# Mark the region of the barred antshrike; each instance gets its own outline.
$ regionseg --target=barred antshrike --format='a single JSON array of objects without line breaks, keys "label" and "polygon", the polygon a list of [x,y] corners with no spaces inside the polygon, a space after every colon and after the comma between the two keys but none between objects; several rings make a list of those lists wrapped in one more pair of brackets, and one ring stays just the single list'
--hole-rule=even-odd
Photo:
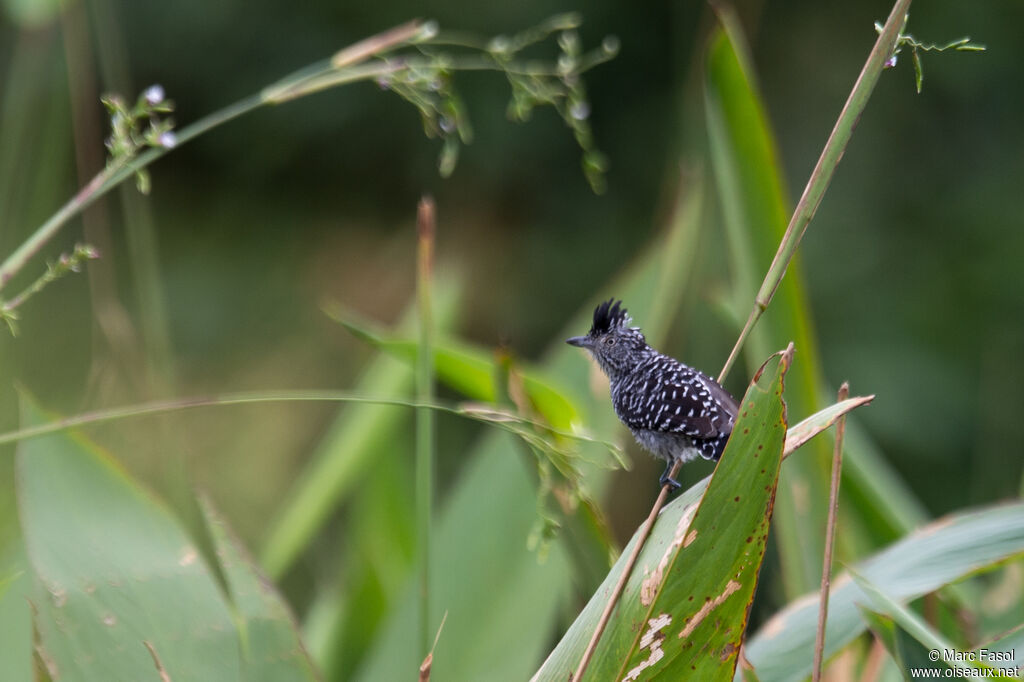
[{"label": "barred antshrike", "polygon": [[688,461],[699,455],[707,459],[718,460],[733,429],[738,409],[737,402],[721,385],[703,373],[657,351],[649,346],[639,328],[629,326],[631,320],[621,302],[611,299],[598,305],[594,312],[592,327],[587,335],[570,338],[566,343],[589,350],[610,381],[612,403],[617,416],[631,431],[639,444],[654,455],[667,461],[667,466],[658,483],[678,488],[680,484],[669,476],[676,460]]}]

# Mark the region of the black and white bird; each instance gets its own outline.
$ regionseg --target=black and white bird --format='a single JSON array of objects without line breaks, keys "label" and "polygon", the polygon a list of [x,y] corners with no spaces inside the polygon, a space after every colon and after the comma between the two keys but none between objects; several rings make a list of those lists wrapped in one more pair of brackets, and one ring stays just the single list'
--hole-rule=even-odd
[{"label": "black and white bird", "polygon": [[736,400],[712,378],[650,347],[639,328],[629,326],[631,320],[621,302],[611,299],[598,305],[594,312],[592,327],[587,335],[570,338],[566,343],[589,350],[610,381],[612,405],[619,419],[629,428],[639,444],[652,454],[665,460],[667,464],[659,482],[678,489],[679,483],[670,477],[672,466],[678,460],[685,462],[699,456],[716,461],[721,455],[735,423],[738,407]]}]

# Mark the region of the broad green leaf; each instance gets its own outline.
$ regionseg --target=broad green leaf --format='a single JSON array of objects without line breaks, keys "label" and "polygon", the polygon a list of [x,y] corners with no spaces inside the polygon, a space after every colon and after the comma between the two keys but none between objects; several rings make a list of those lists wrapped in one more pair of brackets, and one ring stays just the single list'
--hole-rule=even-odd
[{"label": "broad green leaf", "polygon": [[[642,626],[616,679],[679,679],[685,676],[703,680],[730,680],[736,667],[768,537],[786,434],[786,407],[782,397],[785,376],[792,359],[792,347],[779,363],[774,380],[764,389],[753,383],[743,398],[734,433],[690,522],[679,521],[673,540],[656,563],[641,564],[645,577],[639,595],[624,595],[627,599],[639,597],[640,606],[647,607]],[[609,625],[630,636],[636,613],[624,603]],[[596,659],[591,679],[605,680],[612,667],[600,667]],[[615,651],[615,631],[610,632],[605,651]]]},{"label": "broad green leaf", "polygon": [[[626,557],[622,557],[616,564],[537,674],[535,680],[558,679],[559,672],[574,671],[577,664],[602,612],[608,596],[621,574]],[[872,397],[858,397],[837,403],[802,421],[788,430],[782,456],[786,457],[814,436],[831,426],[838,417],[870,401]],[[666,534],[671,531],[673,519],[677,524],[688,511],[692,512],[707,490],[711,476],[691,487],[665,508],[644,551],[649,551],[652,542],[658,541],[662,547],[670,545],[673,538],[655,537],[661,527]],[[626,590],[637,589],[635,574]],[[751,679],[757,679],[754,671],[741,671]],[[636,536],[623,553],[626,556],[636,540]]]},{"label": "broad green leaf", "polygon": [[[857,570],[894,599],[909,601],[978,572],[984,571],[1012,558],[1024,555],[1024,503],[1018,502],[953,515],[929,524],[859,564]],[[763,682],[799,680],[810,674],[813,661],[813,646],[817,622],[818,598],[816,592],[797,600],[769,620],[746,642],[745,654]],[[833,655],[864,631],[864,623],[855,605],[869,603],[869,598],[853,581],[847,572],[834,579],[830,596],[825,648],[826,657]]]},{"label": "broad green leaf", "polygon": [[[17,486],[22,532],[33,580],[31,601],[39,639],[38,654],[54,678],[90,681],[161,679],[241,680],[239,640],[232,615],[196,546],[168,510],[131,479],[110,456],[71,434],[57,434],[22,442],[17,451]],[[28,424],[42,421],[40,413],[25,400],[22,413]]]},{"label": "broad green leaf", "polygon": [[[727,448],[708,485],[693,487],[664,509],[645,545],[585,675],[586,680],[676,678],[687,676],[702,680],[731,679],[735,667],[766,542],[786,431],[782,384],[791,354],[785,355],[767,389],[752,384],[743,399],[742,410]],[[625,553],[533,680],[564,680],[575,670],[609,594],[624,568]]]},{"label": "broad green leaf", "polygon": [[32,575],[28,572],[27,560],[20,542],[11,542],[0,561],[0,571],[4,576],[0,581],[0,651],[0,680],[31,680],[33,663],[32,634],[32,618],[29,601],[32,584]]},{"label": "broad green leaf", "polygon": [[968,655],[957,655],[955,646],[904,605],[884,592],[863,575],[851,568],[849,572],[858,586],[868,597],[871,603],[887,617],[892,619],[896,625],[897,635],[902,638],[907,633],[918,646],[904,646],[904,662],[914,667],[921,665],[927,666],[927,651],[939,652],[942,663],[961,670],[984,669],[990,668],[983,663],[971,660]]},{"label": "broad green leaf", "polygon": [[867,626],[877,638],[881,641],[903,675],[904,682],[914,682],[910,675],[911,668],[937,670],[939,678],[949,666],[940,661],[934,662],[929,659],[927,650],[904,630],[898,626],[890,616],[872,611],[858,604],[858,608]]},{"label": "broad green leaf", "polygon": [[[430,599],[437,607],[430,622],[438,624],[445,610],[449,616],[434,655],[432,680],[522,680],[529,676],[543,656],[579,573],[571,569],[561,542],[554,544],[544,564],[525,545],[536,515],[536,483],[533,456],[507,434],[487,430],[478,446],[467,454],[467,464],[453,488],[449,502],[439,511],[435,538],[434,590]],[[595,294],[557,335],[541,367],[570,392],[587,428],[599,438],[609,438],[621,430],[605,395],[591,392],[591,364],[562,340],[589,328],[596,299],[614,294],[626,300],[632,313],[655,342],[664,335],[682,297],[694,253],[700,193],[685,196],[670,230],[606,289]],[[412,647],[415,615],[411,584],[355,679],[375,681],[411,678],[419,666]],[[600,491],[608,473],[596,468],[587,472],[589,486]]]},{"label": "broad green leaf", "polygon": [[316,680],[316,674],[301,641],[293,618],[287,606],[269,581],[261,575],[244,547],[206,497],[201,497],[199,501],[204,520],[213,542],[217,557],[238,622],[242,642],[243,678],[249,682],[285,682],[295,680]]},{"label": "broad green leaf", "polygon": [[999,663],[998,667],[1013,667],[1020,670],[1024,667],[1024,623],[979,648],[975,651],[998,652],[1005,655],[1005,660]]}]

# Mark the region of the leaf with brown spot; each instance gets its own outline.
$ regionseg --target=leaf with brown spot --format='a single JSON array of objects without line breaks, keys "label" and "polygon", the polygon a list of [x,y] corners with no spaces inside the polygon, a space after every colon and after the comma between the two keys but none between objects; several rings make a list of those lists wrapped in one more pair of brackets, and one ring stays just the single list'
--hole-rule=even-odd
[{"label": "leaf with brown spot", "polygon": [[[656,679],[729,680],[733,675],[764,551],[764,543],[748,544],[746,539],[766,535],[786,435],[785,406],[779,395],[792,355],[788,352],[780,361],[773,379],[764,387],[752,384],[743,400],[745,410],[709,483],[697,484],[668,505],[659,518],[583,679],[589,680]],[[621,558],[534,680],[565,680],[575,667],[610,590],[623,568]],[[636,622],[649,623],[657,617],[663,637],[653,651],[654,638],[632,627]],[[651,579],[661,574],[660,585]]]}]

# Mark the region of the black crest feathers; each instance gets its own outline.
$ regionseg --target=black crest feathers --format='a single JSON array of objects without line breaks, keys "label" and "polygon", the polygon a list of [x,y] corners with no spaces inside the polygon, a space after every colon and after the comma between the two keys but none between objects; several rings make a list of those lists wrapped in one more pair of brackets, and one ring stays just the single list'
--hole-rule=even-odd
[{"label": "black crest feathers", "polygon": [[593,323],[589,333],[592,336],[600,335],[609,331],[614,327],[624,326],[628,320],[627,310],[621,307],[621,301],[617,301],[613,298],[598,305],[594,312]]}]

